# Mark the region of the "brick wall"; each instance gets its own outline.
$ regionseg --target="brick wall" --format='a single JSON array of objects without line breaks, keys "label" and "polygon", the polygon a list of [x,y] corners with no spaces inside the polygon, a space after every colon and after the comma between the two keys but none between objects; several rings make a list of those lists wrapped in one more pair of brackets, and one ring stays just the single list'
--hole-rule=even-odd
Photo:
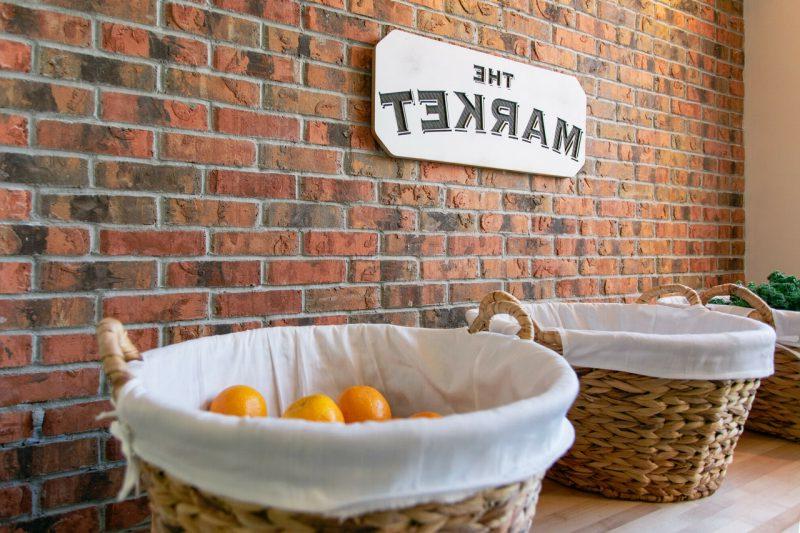
[{"label": "brick wall", "polygon": [[[131,528],[147,517],[144,499],[112,503],[122,472],[119,451],[94,416],[108,407],[91,332],[94,323],[109,314],[130,324],[136,341],[142,349],[203,335],[268,325],[379,322],[436,327],[461,326],[464,309],[489,290],[504,287],[522,298],[629,299],[658,281],[677,280],[697,287],[741,277],[743,248],[742,49],[741,0],[320,0],[15,0],[0,2],[0,400],[0,525],[19,523],[38,530],[57,525],[70,530]],[[369,127],[371,54],[374,43],[395,25],[577,75],[588,96],[587,163],[576,179],[562,179],[387,158],[377,147]]]}]

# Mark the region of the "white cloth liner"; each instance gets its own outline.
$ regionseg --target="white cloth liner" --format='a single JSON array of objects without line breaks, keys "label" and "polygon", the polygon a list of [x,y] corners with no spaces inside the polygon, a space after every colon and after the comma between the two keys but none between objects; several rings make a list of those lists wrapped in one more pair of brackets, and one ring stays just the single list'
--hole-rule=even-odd
[{"label": "white cloth liner", "polygon": [[[800,312],[794,311],[776,309],[772,309],[773,316],[777,337],[777,343],[787,347],[800,348]],[[754,310],[751,308],[734,305],[716,304],[707,304],[707,308],[714,311],[721,312],[746,317]],[[681,296],[671,296],[659,299],[659,303],[664,303],[668,305],[681,306],[688,306],[688,300]],[[724,300],[730,297],[722,296]]]},{"label": "white cloth liner", "polygon": [[[712,312],[697,306],[679,308],[665,305],[641,305],[606,303],[583,303],[537,302],[522,305],[544,330],[558,330],[561,335],[565,358],[574,366],[623,371],[661,378],[680,379],[736,379],[764,377],[772,374],[775,334],[769,326],[749,319]],[[497,315],[491,320],[490,331],[513,335],[520,329],[517,322],[508,315]],[[478,309],[467,310],[466,318],[470,325],[476,317]]]},{"label": "white cloth liner", "polygon": [[[116,402],[117,430],[129,452],[200,488],[235,500],[290,510],[344,517],[371,511],[403,507],[429,501],[454,502],[483,489],[519,481],[543,472],[573,444],[574,432],[565,415],[577,393],[577,378],[567,363],[553,351],[511,337],[486,333],[471,336],[465,329],[438,330],[380,325],[352,325],[268,328],[194,340],[145,352],[142,361],[129,364],[136,377],[123,387]],[[384,392],[396,417],[428,409],[448,416],[440,419],[411,419],[350,425],[317,423],[276,418],[294,399],[313,393],[324,393],[336,398],[347,386],[369,383]],[[202,409],[219,391],[233,384],[247,384],[261,391],[267,401],[270,418],[239,418],[210,413]]]}]

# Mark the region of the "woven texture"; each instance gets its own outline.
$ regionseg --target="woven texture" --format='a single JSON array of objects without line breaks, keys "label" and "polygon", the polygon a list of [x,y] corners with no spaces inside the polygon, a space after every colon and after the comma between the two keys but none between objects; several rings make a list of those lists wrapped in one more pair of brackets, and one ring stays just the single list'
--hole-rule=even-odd
[{"label": "woven texture", "polygon": [[[656,502],[670,502],[696,499],[712,494],[722,482],[761,380],[680,380],[656,378],[614,370],[576,368],[580,383],[579,396],[567,416],[575,427],[576,439],[571,450],[548,471],[547,476],[565,485],[615,498]],[[535,341],[564,355],[559,331],[545,331],[532,319]],[[487,326],[494,311],[494,302],[514,299],[511,295],[490,294],[485,298],[475,322]]]},{"label": "woven texture", "polygon": [[153,513],[153,529],[160,532],[179,531],[199,532],[260,531],[313,532],[317,531],[404,532],[467,531],[472,532],[525,532],[530,528],[541,485],[541,478],[533,478],[527,481],[483,491],[462,501],[451,504],[424,504],[404,509],[363,514],[343,521],[314,515],[288,512],[235,502],[211,495],[179,481],[160,470],[145,464],[143,470]]},{"label": "woven texture", "polygon": [[[429,503],[391,511],[367,513],[342,520],[243,503],[209,493],[178,480],[164,471],[140,459],[133,459],[139,461],[148,493],[152,515],[153,531],[227,532],[234,531],[263,531],[310,532],[315,531],[426,532],[449,531],[490,532],[526,532],[530,527],[541,486],[541,475],[528,480],[482,491],[464,500],[453,503]],[[103,361],[103,366],[115,398],[121,387],[132,378],[127,366],[127,361],[141,359],[139,352],[130,341],[121,323],[113,319],[104,319],[97,327],[98,344]]]},{"label": "woven texture", "polygon": [[761,432],[800,442],[800,360],[796,356],[781,349],[777,349],[775,355],[775,374],[763,380],[753,405],[748,428]]},{"label": "woven texture", "polygon": [[[800,360],[793,354],[778,346],[776,349],[774,362],[775,370],[773,375],[763,380],[757,396],[753,404],[748,425],[749,429],[800,442]],[[701,298],[703,303],[707,303],[712,297],[735,294],[747,302],[754,310],[747,317],[775,326],[773,314],[768,305],[756,294],[744,286],[729,284],[714,287],[702,293]]]}]

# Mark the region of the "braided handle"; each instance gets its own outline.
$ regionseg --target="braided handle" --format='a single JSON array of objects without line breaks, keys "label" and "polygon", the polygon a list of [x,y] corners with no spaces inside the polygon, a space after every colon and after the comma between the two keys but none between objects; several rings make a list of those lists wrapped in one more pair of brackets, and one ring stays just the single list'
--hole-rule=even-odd
[{"label": "braided handle", "polygon": [[507,314],[513,317],[520,325],[520,329],[517,334],[521,339],[528,340],[532,339],[534,332],[539,329],[537,325],[514,296],[504,291],[498,290],[490,293],[484,297],[480,304],[478,315],[469,328],[469,333],[475,333],[488,330],[491,318],[497,314]]},{"label": "braided handle", "polygon": [[642,293],[636,301],[636,303],[643,304],[648,304],[657,303],[659,298],[666,296],[671,296],[675,295],[685,297],[688,301],[690,305],[701,305],[701,299],[697,292],[690,287],[680,284],[666,284],[651,289]]},{"label": "braided handle", "polygon": [[712,298],[716,296],[737,296],[749,304],[759,316],[752,316],[750,317],[761,321],[775,328],[774,316],[771,309],[767,303],[759,296],[746,287],[741,285],[730,283],[715,286],[706,290],[701,293],[701,300],[704,305]]},{"label": "braided handle", "polygon": [[96,330],[98,346],[103,365],[103,369],[111,385],[112,396],[116,399],[119,390],[133,377],[128,369],[127,361],[142,359],[140,353],[130,340],[121,322],[113,318],[104,318],[97,326]]}]

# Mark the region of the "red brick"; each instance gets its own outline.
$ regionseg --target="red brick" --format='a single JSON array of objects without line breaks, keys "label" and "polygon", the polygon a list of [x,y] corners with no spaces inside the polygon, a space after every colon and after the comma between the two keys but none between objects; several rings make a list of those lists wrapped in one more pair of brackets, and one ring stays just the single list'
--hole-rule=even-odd
[{"label": "red brick", "polygon": [[370,282],[397,281],[408,281],[416,279],[417,275],[417,267],[415,261],[401,260],[352,260],[350,264],[350,281],[355,283]]},{"label": "red brick", "polygon": [[200,170],[189,166],[161,165],[154,165],[139,163],[103,161],[95,164],[95,179],[98,186],[105,188],[124,190],[168,192],[190,194],[199,192]]},{"label": "red brick", "polygon": [[416,224],[416,214],[411,210],[381,207],[363,206],[355,206],[349,209],[348,218],[348,227],[356,229],[374,229],[386,231],[393,231],[410,230],[414,228]]},{"label": "red brick", "polygon": [[202,66],[208,63],[206,45],[200,41],[185,38],[170,36],[160,36],[146,30],[116,23],[103,23],[101,29],[102,34],[101,45],[104,50],[117,53],[195,66]]},{"label": "red brick", "polygon": [[103,302],[103,315],[116,318],[124,323],[145,322],[164,322],[199,319],[207,317],[207,307],[208,295],[204,293],[181,293],[177,294],[163,294],[144,296],[119,296],[106,298]]},{"label": "red brick", "polygon": [[0,294],[18,294],[27,292],[31,290],[31,264],[19,262],[0,262],[0,280],[2,280],[2,284],[0,284]]},{"label": "red brick", "polygon": [[553,254],[553,244],[550,239],[539,237],[508,237],[506,245],[506,252],[510,255],[541,256]]},{"label": "red brick", "polygon": [[97,420],[97,416],[104,412],[113,411],[113,406],[109,401],[104,400],[100,401],[92,401],[61,407],[46,409],[42,425],[42,433],[49,436],[84,432],[102,428],[107,428],[112,422],[108,419]]},{"label": "red brick", "polygon": [[249,166],[255,162],[256,153],[254,144],[250,141],[223,138],[203,137],[184,134],[166,133],[161,135],[161,154],[164,158],[194,163],[239,166]]},{"label": "red brick", "polygon": [[57,195],[41,194],[39,204],[39,209],[41,217],[67,221],[106,223],[149,225],[156,224],[156,208],[155,201],[151,198],[135,196],[112,196],[96,194],[92,195]]},{"label": "red brick", "polygon": [[341,168],[341,156],[337,151],[288,146],[266,145],[261,147],[261,153],[260,158],[261,166],[274,169],[315,172],[330,174],[337,174]]},{"label": "red brick", "polygon": [[564,259],[533,259],[532,264],[532,276],[538,278],[561,277],[574,276],[578,274],[578,268],[577,261]]},{"label": "red brick", "polygon": [[394,205],[425,206],[433,206],[440,205],[440,188],[435,186],[400,183],[382,183],[380,191],[381,199],[381,203],[385,204]]},{"label": "red brick", "polygon": [[450,287],[450,303],[473,302],[479,302],[488,294],[493,291],[502,289],[502,283],[498,282],[472,282],[468,283],[453,283]]},{"label": "red brick", "polygon": [[591,296],[599,294],[599,280],[592,278],[577,278],[579,279],[560,280],[556,282],[556,293],[559,298],[570,298]]},{"label": "red brick", "polygon": [[374,201],[375,197],[374,186],[372,182],[363,180],[341,179],[334,179],[314,177],[307,177],[302,179],[301,188],[301,199],[325,202],[332,202],[345,203],[362,201],[367,202]]},{"label": "red brick", "polygon": [[382,248],[383,252],[389,255],[404,255],[427,256],[443,255],[445,252],[445,237],[441,235],[407,234],[391,234],[383,236],[383,244]]},{"label": "red brick", "polygon": [[446,183],[451,183],[465,185],[477,185],[476,168],[440,163],[424,162],[420,164],[421,178],[426,181],[432,181]]},{"label": "red brick", "polygon": [[168,69],[164,76],[164,85],[167,93],[180,96],[200,98],[229,103],[237,105],[252,106],[258,105],[259,95],[258,85],[252,82],[202,73],[175,69]]},{"label": "red brick", "polygon": [[375,22],[342,14],[337,12],[322,9],[308,5],[303,12],[305,27],[313,31],[372,44],[376,43],[380,37],[380,26]]},{"label": "red brick", "polygon": [[31,208],[31,195],[30,191],[22,190],[0,189],[0,220],[28,220]]},{"label": "red brick", "polygon": [[295,177],[285,174],[250,172],[215,169],[208,174],[207,189],[210,194],[258,198],[287,199],[295,197]]},{"label": "red brick", "polygon": [[5,444],[25,439],[31,436],[33,429],[32,415],[31,411],[24,411],[11,411],[0,413],[0,444]]},{"label": "red brick", "polygon": [[450,236],[448,239],[448,255],[502,255],[503,243],[502,237],[496,236]]},{"label": "red brick", "polygon": [[372,309],[379,307],[379,292],[377,287],[358,287],[342,287],[318,289],[309,289],[306,293],[306,312],[348,311]]},{"label": "red brick", "polygon": [[343,99],[341,96],[313,91],[308,91],[290,87],[271,85],[266,88],[264,104],[264,108],[276,111],[329,118],[342,118],[342,103]]},{"label": "red brick", "polygon": [[427,260],[421,261],[421,279],[430,280],[472,279],[477,277],[478,271],[478,260],[474,258],[466,259]]},{"label": "red brick", "polygon": [[27,335],[0,335],[0,368],[7,368],[25,366],[30,363],[32,354],[32,343],[31,336]]},{"label": "red brick", "polygon": [[53,41],[76,46],[88,46],[91,41],[91,23],[89,19],[48,11],[31,9],[21,6],[9,4],[0,4],[0,31],[24,36],[31,39],[38,39],[48,41]]},{"label": "red brick", "polygon": [[22,403],[30,403],[58,399],[97,395],[99,388],[99,370],[92,368],[87,369],[7,375],[0,377],[0,406],[7,406]]},{"label": "red brick", "polygon": [[530,276],[530,267],[528,259],[518,258],[507,259],[493,258],[482,259],[482,265],[481,276],[484,278],[522,278]]},{"label": "red brick", "polygon": [[[76,333],[74,334],[59,334],[40,337],[40,351],[42,364],[48,365],[96,361],[100,359],[94,333]],[[154,328],[146,328],[142,329],[127,329],[128,337],[140,351],[152,349],[158,346],[158,331]]]},{"label": "red brick", "polygon": [[252,112],[226,108],[216,108],[215,113],[215,129],[220,132],[240,136],[269,138],[296,141],[300,139],[300,128],[299,121],[294,118]]},{"label": "red brick", "polygon": [[0,79],[0,106],[5,107],[44,112],[54,112],[72,115],[87,115],[93,112],[94,99],[91,92],[85,89],[34,81],[15,79]]},{"label": "red brick", "polygon": [[446,299],[445,284],[388,284],[383,287],[382,296],[382,305],[386,308],[414,308],[445,303]]},{"label": "red brick", "polygon": [[257,17],[294,26],[298,25],[300,20],[300,8],[299,3],[293,0],[263,0],[258,2],[254,2],[247,0],[214,0],[213,3],[220,8],[240,12]]},{"label": "red brick", "polygon": [[156,284],[155,262],[125,261],[94,261],[92,262],[45,262],[40,264],[39,284],[42,289],[50,291],[89,291],[99,289],[142,289],[151,288]]},{"label": "red brick", "polygon": [[140,524],[151,517],[151,512],[147,496],[142,496],[137,498],[120,502],[115,502],[106,506],[106,530],[118,530],[129,529]]},{"label": "red brick", "polygon": [[168,199],[165,205],[165,216],[168,223],[176,225],[215,226],[247,227],[254,225],[258,214],[258,206],[252,203],[211,200],[187,199]]},{"label": "red brick", "polygon": [[158,125],[184,129],[203,130],[208,130],[207,107],[201,104],[189,104],[175,100],[154,98],[145,96],[107,92],[102,94],[101,100],[102,112],[101,116],[105,120],[147,125]]},{"label": "red brick", "polygon": [[0,480],[11,480],[31,476],[37,476],[61,472],[94,466],[97,462],[98,454],[97,439],[82,439],[71,441],[57,442],[43,445],[12,449],[0,454]]},{"label": "red brick", "polygon": [[0,330],[52,327],[74,327],[88,325],[94,321],[94,298],[72,297],[56,298],[46,298],[15,300],[0,300],[0,316],[6,317],[4,321],[0,323]]},{"label": "red brick", "polygon": [[214,303],[214,315],[220,317],[263,316],[275,314],[298,313],[301,309],[301,298],[300,291],[292,290],[276,290],[274,291],[251,291],[244,293],[224,293],[216,295]]},{"label": "red brick", "polygon": [[304,235],[304,252],[309,255],[372,255],[377,253],[378,237],[377,233],[355,232],[344,232],[330,231],[328,232],[309,232]]},{"label": "red brick", "polygon": [[447,190],[447,196],[446,205],[451,208],[458,209],[481,210],[495,210],[500,209],[501,198],[500,193],[496,192],[470,189],[464,189],[452,188]]},{"label": "red brick", "polygon": [[554,211],[558,214],[581,215],[585,216],[594,214],[594,201],[590,198],[570,198],[562,197],[554,199]]},{"label": "red brick", "polygon": [[267,284],[273,285],[320,284],[329,283],[340,283],[345,281],[345,274],[346,266],[343,260],[303,260],[274,260],[269,262],[268,267]]},{"label": "red brick", "polygon": [[[100,531],[100,526],[98,512],[97,508],[85,508],[77,510],[58,514],[50,514],[24,522],[18,522],[14,525],[18,530],[31,531],[39,531],[46,530],[56,532],[91,531]],[[95,2],[104,2],[109,0],[92,0]],[[112,4],[117,0],[111,0]],[[47,0],[52,2],[57,0]]]},{"label": "red brick", "polygon": [[89,252],[89,238],[88,233],[85,229],[36,226],[17,226],[1,225],[0,230],[0,255],[26,255],[37,254],[60,255],[83,255]]},{"label": "red brick", "polygon": [[256,261],[182,261],[168,264],[166,269],[167,285],[173,287],[230,287],[255,286],[260,284],[260,263]]},{"label": "red brick", "polygon": [[0,488],[0,519],[12,518],[18,516],[29,513],[32,507],[31,500],[31,494],[30,490],[27,486],[19,485]]},{"label": "red brick", "polygon": [[27,146],[28,142],[28,119],[20,115],[0,114],[0,144],[15,146]]},{"label": "red brick", "polygon": [[259,28],[257,23],[237,17],[204,10],[191,6],[169,3],[164,6],[165,24],[169,27],[217,40],[230,41],[247,46],[256,47],[259,43]]},{"label": "red brick", "polygon": [[112,255],[168,256],[204,255],[205,251],[205,241],[203,233],[198,231],[142,231],[100,230],[100,249],[103,254]]},{"label": "red brick", "polygon": [[223,46],[217,46],[214,50],[213,65],[216,70],[274,81],[290,83],[297,81],[296,68],[294,61],[289,58]]},{"label": "red brick", "polygon": [[37,122],[37,141],[39,146],[46,148],[77,151],[83,151],[109,155],[146,158],[153,156],[153,133],[149,131],[105,126],[89,124],[69,123],[47,120]]},{"label": "red brick", "polygon": [[29,72],[31,67],[31,49],[28,44],[2,39],[0,39],[0,70],[9,70],[23,72]]},{"label": "red brick", "polygon": [[95,500],[109,499],[115,496],[121,486],[124,474],[124,467],[100,471],[83,473],[71,476],[67,476],[46,480],[42,485],[41,501],[42,505],[46,509]]},{"label": "red brick", "polygon": [[212,249],[215,254],[226,255],[292,255],[296,253],[298,248],[298,237],[296,233],[291,231],[255,231],[253,232],[223,232],[214,234],[212,242]]}]

